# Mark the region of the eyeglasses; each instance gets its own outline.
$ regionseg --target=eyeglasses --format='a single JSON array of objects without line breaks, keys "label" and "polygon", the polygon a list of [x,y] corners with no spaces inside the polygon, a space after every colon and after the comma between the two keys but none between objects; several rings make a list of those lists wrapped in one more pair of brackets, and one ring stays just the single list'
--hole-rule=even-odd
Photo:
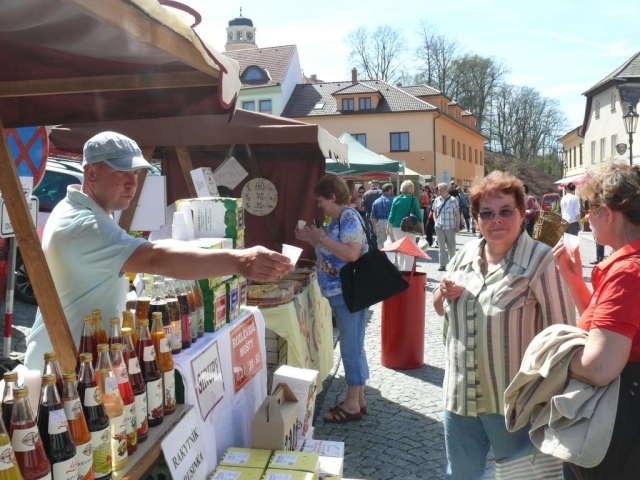
[{"label": "eyeglasses", "polygon": [[518,209],[517,208],[509,209],[504,208],[496,212],[488,210],[478,212],[478,216],[483,220],[490,220],[494,219],[497,213],[501,218],[507,219],[511,217]]}]

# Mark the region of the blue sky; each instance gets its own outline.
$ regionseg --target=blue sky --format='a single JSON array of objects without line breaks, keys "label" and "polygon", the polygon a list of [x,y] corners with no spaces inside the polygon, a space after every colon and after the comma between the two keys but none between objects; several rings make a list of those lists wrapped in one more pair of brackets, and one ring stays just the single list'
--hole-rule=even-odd
[{"label": "blue sky", "polygon": [[224,51],[225,29],[229,20],[237,16],[242,4],[243,15],[253,20],[256,30],[256,41],[259,47],[296,44],[305,75],[317,74],[320,79],[327,81],[350,79],[349,49],[344,39],[348,32],[362,25],[373,28],[383,22],[401,29],[410,47],[415,48],[420,44],[419,27],[423,20],[436,27],[439,32],[457,40],[464,50],[500,60],[511,70],[507,78],[510,83],[536,88],[544,95],[558,100],[571,128],[581,124],[584,113],[585,97],[581,94],[640,50],[640,23],[634,20],[639,9],[631,7],[632,2],[616,0],[539,0],[532,2],[513,0],[470,0],[429,1],[404,0],[397,2],[387,0],[349,1],[326,0],[310,2],[296,0],[247,0],[241,1],[181,0],[201,13],[204,22],[195,29],[215,48]]}]

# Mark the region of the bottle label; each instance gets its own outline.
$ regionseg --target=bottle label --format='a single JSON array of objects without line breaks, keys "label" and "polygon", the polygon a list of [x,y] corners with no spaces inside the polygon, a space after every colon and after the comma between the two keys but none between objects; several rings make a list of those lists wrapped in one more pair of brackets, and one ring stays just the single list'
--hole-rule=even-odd
[{"label": "bottle label", "polygon": [[179,346],[181,349],[182,337],[182,329],[180,320],[172,323],[173,341],[173,345],[176,346],[176,350]]},{"label": "bottle label", "polygon": [[156,359],[156,354],[155,349],[153,345],[148,346],[144,347],[143,356],[143,361],[152,361]]},{"label": "bottle label", "polygon": [[198,307],[198,313],[199,319],[198,332],[199,334],[204,332],[204,325],[205,309],[203,305],[202,307]]},{"label": "bottle label", "polygon": [[84,407],[91,407],[103,404],[102,399],[99,389],[96,387],[89,387],[85,389],[84,398]]},{"label": "bottle label", "polygon": [[128,445],[132,446],[137,444],[137,424],[136,407],[135,403],[128,404],[130,405],[125,405],[125,415],[126,429],[127,441]]},{"label": "bottle label", "polygon": [[93,448],[91,442],[87,442],[87,443],[76,446],[76,457],[78,464],[78,480],[85,480],[93,465]]},{"label": "bottle label", "polygon": [[146,385],[147,389],[147,397],[148,419],[151,420],[163,416],[163,395],[162,378],[157,380],[148,382]]},{"label": "bottle label", "polygon": [[175,408],[176,404],[175,385],[175,370],[171,369],[163,374],[164,384],[164,408]]},{"label": "bottle label", "polygon": [[110,429],[108,426],[107,428],[93,432],[91,432],[92,441],[94,474],[96,478],[101,478],[110,476],[112,469],[110,439]]},{"label": "bottle label", "polygon": [[55,434],[63,433],[68,431],[68,426],[67,419],[65,413],[63,409],[59,409],[57,410],[53,410],[49,412],[48,432],[50,435]]},{"label": "bottle label", "polygon": [[127,370],[123,362],[119,365],[113,367],[114,373],[117,380],[117,384],[122,384],[128,382],[129,378]]},{"label": "bottle label", "polygon": [[169,345],[168,338],[165,336],[164,338],[160,338],[159,341],[159,345],[160,353],[167,353],[171,352],[171,349]]},{"label": "bottle label", "polygon": [[26,429],[14,429],[12,437],[12,446],[14,452],[26,452],[35,450],[36,445],[40,440],[39,434],[37,426]]},{"label": "bottle label", "polygon": [[7,444],[0,447],[0,471],[6,470],[11,468],[14,466],[15,456],[12,447],[11,443],[7,443]]},{"label": "bottle label", "polygon": [[76,456],[71,458],[71,459],[56,463],[52,463],[52,473],[53,477],[57,480],[78,480],[78,465]]},{"label": "bottle label", "polygon": [[[169,325],[162,326],[165,333],[165,340],[168,350],[166,351],[171,351],[172,347],[172,337],[173,339],[172,327],[170,323]],[[162,339],[160,343],[161,345],[161,351],[163,351],[162,348]]]},{"label": "bottle label", "polygon": [[131,375],[136,374],[141,372],[139,361],[137,357],[134,357],[129,359],[128,364],[128,373]]},{"label": "bottle label", "polygon": [[126,424],[125,414],[110,419],[111,437],[111,450],[115,464],[124,460],[128,457],[127,443]]},{"label": "bottle label", "polygon": [[116,377],[114,376],[106,376],[104,379],[104,385],[105,393],[108,394],[112,394],[119,393],[118,385],[118,381]]},{"label": "bottle label", "polygon": [[147,415],[147,396],[146,392],[135,396],[136,424],[137,422],[138,431],[143,432],[147,429],[141,428],[148,422]]},{"label": "bottle label", "polygon": [[82,405],[78,397],[73,399],[70,399],[65,401],[63,405],[65,415],[68,421],[75,420],[79,417],[78,416],[82,411]]}]

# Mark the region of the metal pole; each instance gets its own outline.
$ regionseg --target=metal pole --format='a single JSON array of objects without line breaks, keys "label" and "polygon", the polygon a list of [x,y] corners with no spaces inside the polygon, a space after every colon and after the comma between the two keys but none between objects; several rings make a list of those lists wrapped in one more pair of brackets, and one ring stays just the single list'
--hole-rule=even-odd
[{"label": "metal pole", "polygon": [[630,164],[632,167],[633,163],[632,144],[633,142],[633,133],[629,132],[629,158]]},{"label": "metal pole", "polygon": [[17,242],[15,238],[10,239],[9,264],[9,269],[6,293],[5,316],[4,332],[3,351],[3,358],[7,359],[10,358],[11,349],[12,333],[13,310],[15,281],[15,270],[16,262]]}]

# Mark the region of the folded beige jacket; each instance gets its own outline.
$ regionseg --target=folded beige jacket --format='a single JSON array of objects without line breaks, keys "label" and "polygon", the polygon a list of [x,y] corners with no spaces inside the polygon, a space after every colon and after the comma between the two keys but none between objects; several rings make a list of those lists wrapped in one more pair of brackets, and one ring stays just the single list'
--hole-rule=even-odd
[{"label": "folded beige jacket", "polygon": [[526,351],[519,371],[504,393],[506,429],[515,431],[531,423],[529,435],[532,441],[540,451],[586,468],[594,467],[601,462],[608,449],[615,421],[620,381],[619,377],[605,387],[597,387],[568,376],[570,359],[578,348],[585,345],[588,333],[577,327],[561,324],[555,324],[545,329],[533,339]]}]

